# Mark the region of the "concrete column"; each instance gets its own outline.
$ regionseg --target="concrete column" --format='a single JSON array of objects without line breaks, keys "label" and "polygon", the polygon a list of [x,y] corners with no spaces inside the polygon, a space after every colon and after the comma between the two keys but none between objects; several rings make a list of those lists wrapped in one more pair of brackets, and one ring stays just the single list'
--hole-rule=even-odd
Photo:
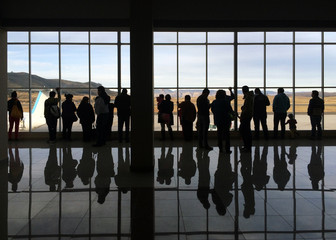
[{"label": "concrete column", "polygon": [[153,170],[154,164],[153,139],[153,42],[152,19],[152,4],[151,0],[142,1],[132,0],[131,3],[131,20],[130,38],[131,84],[131,112],[132,110],[131,121],[132,132],[131,139],[131,170],[136,171]]},{"label": "concrete column", "polygon": [[7,76],[7,31],[0,30],[0,82],[2,93],[0,96],[0,137],[1,141],[0,148],[0,223],[0,239],[7,239],[7,226],[8,192],[8,182],[7,180],[8,170],[7,137]]}]

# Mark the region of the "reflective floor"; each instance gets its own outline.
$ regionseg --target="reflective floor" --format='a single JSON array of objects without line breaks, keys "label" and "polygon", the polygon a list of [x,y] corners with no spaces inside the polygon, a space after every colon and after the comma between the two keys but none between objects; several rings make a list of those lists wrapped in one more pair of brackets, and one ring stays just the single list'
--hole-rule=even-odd
[{"label": "reflective floor", "polygon": [[[143,231],[148,232],[148,239],[336,239],[336,140],[311,141],[307,139],[261,141],[255,142],[251,153],[241,152],[239,147],[242,143],[237,139],[233,141],[231,155],[220,153],[215,146],[213,151],[198,150],[194,143],[186,143],[181,140],[177,141],[155,142],[155,173],[140,174],[130,172],[130,149],[128,145],[109,141],[106,147],[94,148],[89,144],[78,141],[70,142],[59,142],[51,146],[43,141],[26,141],[10,142],[8,151],[10,162],[8,168],[8,239],[131,239],[132,232]],[[152,221],[154,228],[148,227]]]}]

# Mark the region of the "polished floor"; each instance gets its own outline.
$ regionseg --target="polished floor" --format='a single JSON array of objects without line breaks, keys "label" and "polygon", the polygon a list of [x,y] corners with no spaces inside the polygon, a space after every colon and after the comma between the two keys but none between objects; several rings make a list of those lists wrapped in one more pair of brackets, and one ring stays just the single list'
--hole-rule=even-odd
[{"label": "polished floor", "polygon": [[196,148],[196,141],[187,143],[180,140],[175,141],[155,142],[155,166],[154,173],[134,173],[129,171],[130,161],[130,147],[126,143],[122,144],[112,141],[103,147],[95,148],[89,143],[84,143],[80,141],[60,142],[50,145],[43,141],[24,141],[10,142],[8,150],[9,163],[8,170],[8,239],[130,239],[139,231],[145,231],[150,239],[336,239],[336,141],[332,139],[315,141],[303,139],[291,140],[254,141],[251,153],[241,152],[239,139],[232,140],[232,155],[220,153],[215,146],[213,152]]}]

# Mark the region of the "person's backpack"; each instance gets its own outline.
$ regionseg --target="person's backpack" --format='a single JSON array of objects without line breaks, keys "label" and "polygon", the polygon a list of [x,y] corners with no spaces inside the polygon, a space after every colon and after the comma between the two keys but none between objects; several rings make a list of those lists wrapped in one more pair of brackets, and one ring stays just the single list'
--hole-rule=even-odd
[{"label": "person's backpack", "polygon": [[19,119],[23,117],[22,113],[19,109],[17,105],[17,102],[15,101],[12,108],[10,116],[13,118]]},{"label": "person's backpack", "polygon": [[50,114],[55,117],[58,118],[60,117],[60,110],[58,106],[56,105],[51,105],[50,108]]}]

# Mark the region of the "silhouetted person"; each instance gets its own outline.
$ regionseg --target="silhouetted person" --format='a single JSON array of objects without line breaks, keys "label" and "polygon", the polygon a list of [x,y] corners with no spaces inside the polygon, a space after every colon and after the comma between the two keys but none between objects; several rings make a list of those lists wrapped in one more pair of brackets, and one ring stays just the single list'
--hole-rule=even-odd
[{"label": "silhouetted person", "polygon": [[129,149],[127,146],[125,149],[125,156],[123,153],[123,148],[119,147],[118,150],[118,162],[117,173],[114,178],[115,180],[115,182],[118,187],[123,193],[127,193],[130,189],[130,156]]},{"label": "silhouetted person", "polygon": [[290,138],[293,139],[297,136],[299,135],[297,131],[297,127],[296,126],[297,122],[296,119],[295,119],[293,114],[288,114],[288,118],[290,118],[286,121],[285,125],[289,125],[290,134]]},{"label": "silhouetted person", "polygon": [[230,155],[226,154],[219,154],[218,161],[217,169],[214,176],[214,189],[211,191],[212,199],[216,207],[216,210],[219,215],[223,216],[226,214],[227,208],[231,203],[233,198],[233,194],[231,192],[233,183],[234,183],[236,178],[236,174],[232,171],[232,167],[230,161]]},{"label": "silhouetted person", "polygon": [[312,99],[310,99],[308,109],[308,115],[310,116],[311,128],[312,126],[311,134],[311,138],[314,139],[315,139],[316,135],[316,129],[317,131],[317,138],[320,139],[322,138],[322,130],[321,125],[322,115],[324,111],[324,101],[319,96],[319,92],[315,90],[313,90],[312,93]]},{"label": "silhouetted person", "polygon": [[201,149],[197,149],[196,152],[197,166],[199,174],[198,186],[197,193],[197,197],[202,204],[205,209],[209,209],[210,207],[209,199],[210,189],[210,173],[209,169],[210,159],[208,155],[209,151],[202,151]]},{"label": "silhouetted person", "polygon": [[259,88],[256,88],[254,92],[254,101],[253,118],[255,129],[255,133],[254,137],[255,139],[259,139],[260,125],[261,124],[263,130],[264,136],[264,137],[267,141],[268,137],[267,117],[267,113],[266,109],[270,104],[270,102],[267,96],[262,93]]},{"label": "silhouetted person", "polygon": [[81,180],[84,185],[88,185],[90,183],[90,179],[91,179],[94,173],[95,167],[95,161],[93,158],[92,154],[92,150],[89,148],[84,146],[83,149],[82,157],[77,167],[77,170],[78,176]]},{"label": "silhouetted person", "polygon": [[193,122],[195,121],[196,117],[196,110],[195,105],[191,102],[191,98],[190,95],[185,95],[185,101],[181,102],[178,106],[180,113],[180,120],[181,122],[184,139],[187,141],[191,141],[193,137]]},{"label": "silhouetted person", "polygon": [[255,149],[254,155],[252,180],[256,190],[259,191],[261,190],[268,184],[270,177],[267,173],[267,162],[268,146],[264,146],[263,149],[261,157],[260,154],[260,146],[256,146]]},{"label": "silhouetted person", "polygon": [[182,151],[180,155],[180,158],[178,163],[178,167],[179,171],[178,172],[178,176],[182,177],[185,181],[185,184],[190,186],[192,177],[195,176],[196,170],[196,163],[194,159],[193,158],[193,146],[189,143],[184,143],[182,147]]},{"label": "silhouetted person", "polygon": [[98,91],[98,95],[95,99],[95,105],[94,103],[95,112],[97,116],[96,122],[97,140],[96,144],[92,145],[97,147],[105,145],[108,128],[109,110],[110,97],[107,94],[104,87],[100,85],[97,89]]},{"label": "silhouetted person", "polygon": [[114,117],[114,109],[115,107],[114,103],[109,103],[109,111],[108,126],[108,138],[111,139],[112,135],[112,129]]},{"label": "silhouetted person", "polygon": [[19,126],[20,120],[24,119],[23,118],[23,109],[20,101],[18,100],[16,91],[13,91],[11,94],[11,98],[7,103],[7,110],[9,113],[9,125],[8,136],[8,140],[12,140],[12,133],[14,125],[15,125],[15,140],[18,140]]},{"label": "silhouetted person", "polygon": [[61,167],[60,167],[58,162],[56,149],[55,145],[50,145],[48,159],[46,163],[46,165],[44,169],[44,176],[46,185],[48,185],[50,191],[56,191],[56,187],[57,185],[60,186],[61,172]]},{"label": "silhouetted person", "polygon": [[284,138],[285,134],[285,120],[287,115],[287,111],[290,107],[290,101],[288,97],[284,92],[284,88],[278,88],[278,94],[274,97],[273,102],[273,106],[272,106],[274,114],[274,138],[277,138],[278,134],[278,127],[280,121],[281,129],[281,138]]},{"label": "silhouetted person", "polygon": [[165,146],[161,147],[161,156],[158,160],[158,167],[157,182],[161,183],[159,184],[163,184],[170,185],[171,183],[171,179],[174,175],[174,167],[173,169],[174,163],[174,157],[172,153],[172,148],[171,146],[169,147],[167,155],[166,156],[165,150]]},{"label": "silhouetted person", "polygon": [[295,161],[297,157],[297,145],[293,144],[292,143],[289,149],[289,153],[287,153],[289,154],[285,153],[289,161],[288,162],[289,164],[293,164]]},{"label": "silhouetted person", "polygon": [[224,91],[225,95],[225,99],[229,101],[230,102],[235,99],[236,96],[235,95],[232,90],[232,87],[229,87],[228,89],[230,93],[230,96],[225,94],[227,93]]},{"label": "silhouetted person", "polygon": [[290,178],[291,174],[287,168],[287,163],[285,159],[285,147],[283,146],[281,146],[281,155],[279,159],[278,146],[274,146],[274,161],[273,176],[274,182],[278,185],[278,189],[282,191],[284,190]]},{"label": "silhouetted person", "polygon": [[252,167],[252,160],[251,153],[249,152],[241,152],[240,156],[241,164],[241,174],[243,178],[243,182],[241,185],[241,190],[243,194],[245,203],[244,202],[244,206],[243,217],[248,218],[255,213],[255,198],[253,185],[252,183],[253,181],[251,173]]},{"label": "silhouetted person", "polygon": [[92,106],[89,102],[89,98],[85,96],[84,96],[81,102],[78,107],[77,112],[77,114],[80,120],[80,124],[82,125],[83,135],[83,141],[90,141],[92,137],[92,124],[94,123],[95,119],[94,111]]},{"label": "silhouetted person", "polygon": [[325,174],[324,169],[324,168],[321,157],[322,149],[322,148],[319,144],[316,151],[316,146],[312,146],[312,150],[310,162],[307,167],[311,182],[312,186],[312,189],[317,190],[319,189],[319,181],[323,179]]},{"label": "silhouetted person", "polygon": [[[49,138],[48,142],[51,143],[55,143],[56,139],[56,134],[57,120],[59,117],[53,115],[51,111],[51,108],[56,105],[55,109],[57,107],[60,100],[59,99],[60,92],[59,88],[56,88],[56,91],[51,91],[49,94],[49,98],[45,100],[44,107],[44,117],[46,118],[46,122],[48,126]],[[56,95],[56,93],[57,91],[57,97],[55,97]]]},{"label": "silhouetted person", "polygon": [[62,178],[66,185],[65,184],[65,188],[73,188],[74,186],[74,181],[77,175],[77,171],[76,167],[78,163],[78,161],[74,159],[73,160],[72,154],[71,147],[63,147],[63,157],[62,170],[63,170],[62,174]]},{"label": "silhouetted person", "polygon": [[112,158],[111,148],[107,147],[103,147],[98,149],[97,156],[97,175],[94,182],[96,187],[95,190],[98,195],[98,200],[96,201],[102,205],[105,201],[107,195],[108,195],[110,188],[111,181],[111,177],[115,177],[114,167],[113,156]]},{"label": "silhouetted person", "polygon": [[208,97],[210,92],[208,88],[204,88],[201,95],[197,98],[197,110],[198,108],[197,117],[197,122],[198,140],[199,144],[197,145],[201,148],[204,148],[208,150],[212,150],[213,148],[209,146],[208,141],[208,131],[210,122],[209,111],[209,110],[211,106]]},{"label": "silhouetted person", "polygon": [[171,141],[172,140],[175,138],[173,136],[172,125],[174,125],[174,120],[173,116],[174,104],[171,100],[171,98],[170,94],[168,94],[165,96],[165,100],[162,101],[160,105],[159,103],[159,111],[161,119],[161,140],[165,140],[165,126],[167,126],[170,137]]},{"label": "silhouetted person", "polygon": [[214,122],[217,127],[217,142],[219,149],[220,152],[223,152],[223,144],[222,142],[224,137],[225,143],[225,152],[230,154],[232,152],[230,149],[230,135],[231,119],[230,114],[233,114],[233,111],[229,101],[226,99],[226,95],[224,90],[218,90],[216,94],[216,99],[212,102],[211,107],[211,109],[214,115]]},{"label": "silhouetted person", "polygon": [[244,151],[251,152],[252,140],[251,125],[250,123],[253,116],[253,104],[254,96],[253,91],[249,91],[249,87],[245,85],[242,88],[244,103],[242,107],[241,106],[240,125],[239,130],[242,137],[244,146],[242,150]]},{"label": "silhouetted person", "polygon": [[9,181],[12,185],[12,191],[15,192],[16,192],[18,187],[18,183],[21,181],[24,169],[24,165],[20,158],[19,153],[18,147],[15,147],[14,154],[13,156],[13,151],[11,146],[9,146],[9,160],[10,160],[9,164],[8,183]]},{"label": "silhouetted person", "polygon": [[65,94],[65,96],[66,100],[62,103],[62,119],[63,131],[62,133],[63,139],[71,140],[71,135],[73,122],[77,121],[78,120],[75,112],[77,111],[77,109],[73,101],[72,102],[73,96],[72,94]]},{"label": "silhouetted person", "polygon": [[127,89],[123,89],[120,95],[118,95],[115,99],[115,107],[117,108],[118,122],[118,132],[119,142],[122,142],[123,138],[123,126],[125,123],[125,138],[126,142],[129,142],[129,125],[131,113],[131,98],[127,93]]}]

